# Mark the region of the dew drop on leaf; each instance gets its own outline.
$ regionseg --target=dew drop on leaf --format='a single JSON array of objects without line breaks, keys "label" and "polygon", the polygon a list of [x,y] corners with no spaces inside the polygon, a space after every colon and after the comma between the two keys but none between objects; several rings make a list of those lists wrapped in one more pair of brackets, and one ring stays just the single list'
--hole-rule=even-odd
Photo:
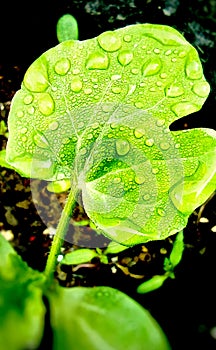
[{"label": "dew drop on leaf", "polygon": [[23,100],[24,104],[28,105],[28,104],[32,103],[33,99],[33,95],[29,94],[30,95],[26,95]]},{"label": "dew drop on leaf", "polygon": [[136,184],[140,185],[144,183],[146,181],[146,177],[143,175],[136,175],[134,179],[134,180],[136,183]]},{"label": "dew drop on leaf", "polygon": [[143,137],[144,135],[144,131],[140,129],[134,129],[134,136],[138,139]]},{"label": "dew drop on leaf", "polygon": [[173,85],[169,85],[171,86],[166,87],[165,91],[165,95],[168,97],[176,97],[180,96],[184,94],[184,90],[182,86],[171,84]]},{"label": "dew drop on leaf", "polygon": [[86,68],[89,69],[107,69],[109,65],[109,59],[107,55],[103,52],[94,52],[89,55],[86,61]]},{"label": "dew drop on leaf", "polygon": [[122,45],[121,39],[119,35],[116,33],[111,31],[107,31],[98,36],[98,42],[102,49],[106,50],[104,51],[112,52],[117,51]]},{"label": "dew drop on leaf", "polygon": [[20,131],[21,134],[24,134],[29,130],[25,127],[23,127]]},{"label": "dew drop on leaf", "polygon": [[46,90],[49,85],[47,67],[46,59],[42,57],[41,57],[33,63],[28,69],[24,77],[23,83],[27,89],[33,92],[42,92]]},{"label": "dew drop on leaf", "polygon": [[200,97],[207,97],[210,91],[210,86],[207,82],[201,81],[203,82],[198,82],[194,84],[192,89],[195,94]]},{"label": "dew drop on leaf", "polygon": [[125,35],[123,38],[124,41],[127,42],[131,42],[132,38],[132,36],[130,35]]},{"label": "dew drop on leaf", "polygon": [[42,93],[39,95],[38,102],[38,107],[40,111],[43,115],[48,116],[54,112],[54,110],[55,106],[54,101],[52,97],[49,93]]},{"label": "dew drop on leaf", "polygon": [[60,124],[56,121],[53,121],[53,122],[49,124],[49,129],[53,131],[57,129],[58,129],[59,125]]},{"label": "dew drop on leaf", "polygon": [[194,55],[195,54],[189,53],[186,60],[185,70],[186,72],[186,76],[190,79],[194,80],[199,79],[202,77],[203,73],[202,66],[198,59],[195,60]]},{"label": "dew drop on leaf", "polygon": [[117,140],[116,141],[116,151],[119,156],[123,156],[127,155],[130,150],[130,145],[128,141],[127,140],[119,139]]},{"label": "dew drop on leaf", "polygon": [[160,143],[160,148],[163,150],[168,150],[170,148],[170,144],[167,142],[164,142]]},{"label": "dew drop on leaf", "polygon": [[162,67],[162,63],[159,57],[155,57],[157,58],[153,58],[146,61],[143,66],[142,69],[143,74],[145,77],[154,75],[158,73],[161,69]]},{"label": "dew drop on leaf", "polygon": [[146,146],[150,147],[154,145],[154,140],[152,139],[147,139],[145,142]]},{"label": "dew drop on leaf", "polygon": [[78,77],[74,77],[71,82],[70,87],[73,92],[80,92],[82,90],[83,84],[80,78]]},{"label": "dew drop on leaf", "polygon": [[55,67],[54,65],[55,72],[59,75],[63,75],[67,74],[68,70],[69,71],[71,64],[69,59],[64,57],[62,58],[56,62]]},{"label": "dew drop on leaf", "polygon": [[49,146],[49,144],[43,133],[39,132],[41,131],[36,131],[33,137],[34,142],[36,145],[37,146],[41,148],[47,149]]},{"label": "dew drop on leaf", "polygon": [[179,117],[182,117],[189,114],[196,112],[198,109],[199,111],[199,107],[194,104],[193,104],[189,102],[180,102],[171,106],[171,110]]},{"label": "dew drop on leaf", "polygon": [[119,63],[123,66],[125,66],[129,64],[133,59],[133,53],[131,51],[127,50],[123,50],[119,52],[118,59]]}]

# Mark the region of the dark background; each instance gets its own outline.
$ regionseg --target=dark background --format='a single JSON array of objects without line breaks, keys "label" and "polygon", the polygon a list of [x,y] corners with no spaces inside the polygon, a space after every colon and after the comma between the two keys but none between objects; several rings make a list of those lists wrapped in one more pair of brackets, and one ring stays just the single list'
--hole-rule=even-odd
[{"label": "dark background", "polygon": [[[54,1],[45,0],[29,1],[1,1],[0,8],[0,73],[8,73],[8,81],[13,84],[14,73],[9,68],[16,66],[20,66],[18,81],[13,87],[14,91],[18,88],[25,70],[40,54],[58,43],[56,35],[56,24],[59,17],[66,13],[71,13],[76,17],[79,27],[79,39],[84,40],[98,35],[103,31],[119,28],[129,24],[144,23],[166,24],[172,26],[181,32],[198,50],[204,69],[204,73],[211,86],[211,92],[202,110],[175,123],[172,129],[183,128],[186,119],[189,127],[210,127],[215,128],[216,92],[216,0],[176,0],[160,1],[155,0],[77,1],[68,1],[64,0]],[[182,261],[176,269],[176,278],[172,280],[167,280],[162,288],[146,295],[137,295],[132,287],[126,284],[122,285],[117,281],[112,281],[113,285],[130,295],[148,309],[160,324],[169,338],[173,350],[203,349],[208,350],[216,349],[216,289],[215,285],[216,257],[216,234],[210,230],[215,224],[216,213],[215,204],[215,197],[205,206],[203,216],[208,217],[209,223],[196,225],[196,213],[192,215],[185,231],[185,240],[186,246]]]}]

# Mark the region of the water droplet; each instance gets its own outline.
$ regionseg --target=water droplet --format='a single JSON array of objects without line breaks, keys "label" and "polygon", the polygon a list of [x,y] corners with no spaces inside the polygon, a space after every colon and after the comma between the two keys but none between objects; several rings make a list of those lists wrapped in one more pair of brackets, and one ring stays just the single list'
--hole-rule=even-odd
[{"label": "water droplet", "polygon": [[132,36],[130,35],[125,35],[123,38],[124,41],[126,42],[130,42],[132,40]]},{"label": "water droplet", "polygon": [[112,92],[116,94],[121,93],[122,89],[119,87],[117,87],[113,86],[111,90],[112,90]]},{"label": "water droplet", "polygon": [[56,63],[54,67],[56,73],[60,75],[65,75],[69,71],[71,64],[68,58],[62,57],[64,58],[62,58],[56,62]]},{"label": "water droplet", "polygon": [[93,138],[93,134],[91,133],[90,132],[87,136],[87,139],[90,140]]},{"label": "water droplet", "polygon": [[23,80],[25,87],[29,90],[33,92],[42,92],[46,90],[49,85],[47,67],[47,62],[45,57],[41,57],[35,61],[28,69],[25,75]]},{"label": "water droplet", "polygon": [[159,54],[160,53],[160,49],[156,48],[152,51],[154,51],[154,53]]},{"label": "water droplet", "polygon": [[27,138],[28,137],[25,136],[21,137],[21,140],[24,142],[28,141],[27,140]]},{"label": "water droplet", "polygon": [[86,68],[89,69],[107,69],[109,65],[109,59],[107,55],[103,52],[95,52],[91,54],[90,54],[87,59],[86,62]]},{"label": "water droplet", "polygon": [[159,127],[164,125],[165,124],[165,120],[163,119],[159,119],[156,121],[156,125],[159,126]]},{"label": "water droplet", "polygon": [[38,107],[40,111],[43,115],[48,116],[54,112],[55,104],[54,106],[54,101],[49,93],[43,93],[39,95],[38,102]]},{"label": "water droplet", "polygon": [[172,49],[171,51],[170,49],[166,51],[165,54],[167,56],[168,56],[172,53]]},{"label": "water droplet", "polygon": [[32,106],[28,108],[28,113],[32,115],[34,114],[35,110],[36,109]]},{"label": "water droplet", "polygon": [[163,80],[164,79],[167,77],[167,74],[165,73],[161,73],[160,76]]},{"label": "water droplet", "polygon": [[136,89],[136,85],[134,84],[129,84],[128,86],[128,90],[127,95],[131,95],[135,90]]},{"label": "water droplet", "polygon": [[42,132],[38,131],[37,130],[33,137],[34,142],[36,145],[37,146],[41,148],[45,148],[45,149],[49,148],[49,144],[46,138]]},{"label": "water droplet", "polygon": [[171,61],[172,62],[176,62],[178,60],[176,58],[172,58]]},{"label": "water droplet", "polygon": [[80,72],[81,71],[77,68],[73,69],[72,73],[75,75],[79,74]]},{"label": "water droplet", "polygon": [[23,127],[20,131],[21,134],[24,134],[29,130],[25,127]]},{"label": "water droplet", "polygon": [[112,52],[116,51],[120,48],[122,44],[120,36],[115,32],[109,31],[108,31],[99,35],[97,39],[99,44],[105,51]]},{"label": "water droplet", "polygon": [[20,118],[24,116],[24,115],[23,111],[18,111],[16,114],[18,118]]},{"label": "water droplet", "polygon": [[176,97],[180,96],[184,94],[184,90],[182,86],[171,84],[173,85],[169,85],[171,86],[166,87],[165,91],[165,95],[168,97]]},{"label": "water droplet", "polygon": [[92,124],[91,127],[93,129],[98,129],[100,125],[98,122],[96,122]]},{"label": "water droplet", "polygon": [[159,174],[159,169],[157,168],[152,168],[152,173],[156,175],[158,172]]},{"label": "water droplet", "polygon": [[133,53],[131,51],[127,50],[123,50],[121,51],[120,51],[118,56],[118,60],[122,66],[126,66],[127,65],[133,60]]},{"label": "water droplet", "polygon": [[88,95],[92,93],[92,89],[90,88],[85,88],[84,91],[84,93]]},{"label": "water droplet", "polygon": [[53,122],[49,124],[49,129],[53,131],[57,129],[59,127],[59,123],[56,121]]},{"label": "water droplet", "polygon": [[187,77],[193,80],[199,79],[202,77],[203,73],[202,67],[201,63],[197,60],[195,60],[194,55],[193,53],[189,53],[186,60],[186,64],[185,68]]},{"label": "water droplet", "polygon": [[147,201],[150,199],[150,195],[149,194],[145,194],[143,197],[144,200]]},{"label": "water droplet", "polygon": [[161,208],[157,208],[157,212],[159,216],[164,216],[165,214],[165,213],[164,209]]},{"label": "water droplet", "polygon": [[23,100],[23,102],[27,105],[31,103],[32,103],[33,99],[33,95],[32,95],[28,94],[30,95],[26,95]]},{"label": "water droplet", "polygon": [[156,84],[159,88],[160,87],[163,85],[161,81],[157,81]]},{"label": "water droplet", "polygon": [[192,89],[194,93],[200,97],[207,97],[210,91],[210,86],[207,82],[203,81],[204,82],[199,82],[195,83]]},{"label": "water droplet", "polygon": [[160,144],[160,148],[163,150],[168,150],[170,148],[170,144],[166,142],[161,142]]},{"label": "water droplet", "polygon": [[182,117],[190,114],[195,112],[199,110],[199,107],[194,104],[193,104],[189,102],[181,102],[176,104],[175,104],[171,106],[171,110],[179,117]]},{"label": "water droplet", "polygon": [[149,140],[148,138],[145,142],[146,146],[150,147],[153,146],[154,142],[154,141],[151,137]]},{"label": "water droplet", "polygon": [[180,146],[180,143],[176,143],[175,146],[176,149],[180,148],[181,144]]},{"label": "water droplet", "polygon": [[144,63],[143,68],[142,66],[142,71],[144,76],[151,76],[156,74],[161,70],[162,64],[162,63],[159,57],[155,57],[157,58],[150,59]]},{"label": "water droplet", "polygon": [[143,108],[144,107],[144,103],[140,101],[138,101],[134,103],[135,107],[139,108]]},{"label": "water droplet", "polygon": [[136,175],[134,179],[134,180],[136,183],[136,184],[140,185],[144,183],[146,181],[146,177],[144,175],[138,174],[140,175]]},{"label": "water droplet", "polygon": [[132,68],[131,71],[132,74],[137,75],[139,73],[139,69],[135,68]]},{"label": "water droplet", "polygon": [[138,139],[143,137],[144,135],[144,130],[139,129],[135,129],[134,132],[134,136]]},{"label": "water droplet", "polygon": [[103,104],[101,107],[104,112],[106,113],[113,112],[113,111],[115,107],[114,108],[113,104]]},{"label": "water droplet", "polygon": [[186,52],[185,51],[181,51],[178,56],[181,58],[184,58],[186,56]]},{"label": "water droplet", "polygon": [[130,145],[128,141],[127,140],[119,139],[116,142],[116,151],[119,156],[124,156],[128,153],[130,149]]},{"label": "water droplet", "polygon": [[111,76],[111,80],[114,81],[118,80],[122,78],[122,76],[118,74],[113,75]]},{"label": "water droplet", "polygon": [[117,177],[113,179],[113,183],[115,183],[116,184],[121,182],[121,178],[119,177]]},{"label": "water droplet", "polygon": [[71,82],[70,87],[73,92],[80,92],[82,88],[83,84],[79,77],[73,77]]}]

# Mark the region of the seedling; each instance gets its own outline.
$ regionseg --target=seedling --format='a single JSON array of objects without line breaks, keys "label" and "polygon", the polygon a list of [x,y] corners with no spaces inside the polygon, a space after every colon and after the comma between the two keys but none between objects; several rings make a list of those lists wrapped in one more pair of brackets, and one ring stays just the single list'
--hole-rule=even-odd
[{"label": "seedling", "polygon": [[[179,32],[168,26],[148,24],[138,24],[100,34],[95,38],[84,41],[66,40],[41,55],[27,70],[21,88],[14,96],[9,116],[9,135],[5,161],[22,176],[50,181],[70,181],[70,191],[58,225],[44,273],[33,271],[22,261],[8,243],[0,235],[2,263],[0,284],[4,302],[1,314],[4,320],[1,332],[2,348],[15,350],[38,346],[43,333],[45,308],[42,296],[47,297],[51,312],[51,325],[54,336],[54,349],[67,349],[71,348],[90,349],[114,348],[118,349],[169,348],[166,338],[148,314],[132,300],[118,291],[106,287],[88,288],[62,288],[55,284],[53,276],[59,255],[74,207],[81,197],[86,213],[99,232],[125,247],[154,240],[163,239],[180,231],[186,226],[189,215],[215,191],[216,132],[210,129],[194,129],[171,132],[169,126],[176,120],[199,110],[208,96],[210,88],[204,77],[201,63],[196,51]],[[15,329],[14,338],[7,337],[13,324]],[[91,323],[92,317],[96,322],[93,330]],[[116,326],[115,319],[121,327]],[[8,304],[11,308],[8,313]]]}]

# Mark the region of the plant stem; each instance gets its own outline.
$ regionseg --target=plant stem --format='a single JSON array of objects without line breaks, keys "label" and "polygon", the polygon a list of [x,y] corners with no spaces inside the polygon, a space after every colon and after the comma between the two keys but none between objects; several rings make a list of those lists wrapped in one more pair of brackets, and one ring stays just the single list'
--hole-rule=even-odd
[{"label": "plant stem", "polygon": [[73,186],[72,186],[69,193],[67,200],[61,215],[56,231],[52,244],[49,256],[48,257],[45,269],[45,274],[47,278],[49,278],[53,277],[57,262],[57,258],[61,251],[61,248],[64,241],[64,238],[67,232],[71,216],[75,207],[76,203],[76,194],[73,189]]}]

